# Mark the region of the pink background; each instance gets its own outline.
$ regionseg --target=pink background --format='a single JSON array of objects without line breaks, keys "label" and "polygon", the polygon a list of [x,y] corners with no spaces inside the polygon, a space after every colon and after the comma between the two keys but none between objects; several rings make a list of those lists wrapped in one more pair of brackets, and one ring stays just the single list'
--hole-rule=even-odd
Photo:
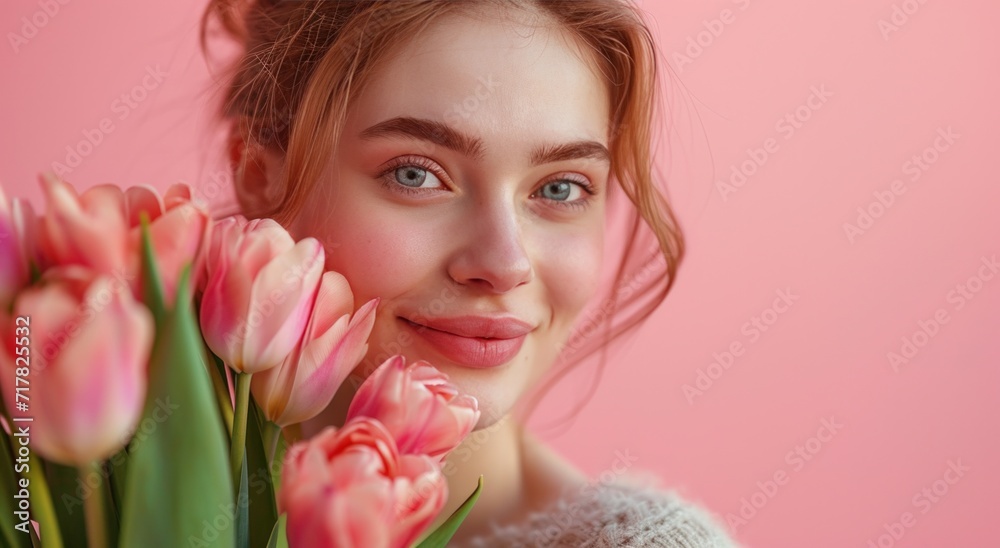
[{"label": "pink background", "polygon": [[[980,265],[1000,253],[1000,187],[995,168],[1000,89],[1000,3],[981,1],[852,0],[839,2],[646,0],[672,78],[675,124],[659,149],[671,152],[670,191],[689,239],[690,251],[671,297],[606,371],[595,396],[568,429],[543,429],[545,436],[595,478],[610,470],[618,451],[634,456],[633,470],[650,470],[724,519],[733,515],[730,532],[747,546],[996,546],[995,498],[1000,482],[997,419],[1000,415],[1000,277]],[[206,131],[208,72],[196,46],[196,21],[205,0],[69,2],[4,2],[0,8],[0,72],[3,82],[0,180],[9,194],[28,196],[41,208],[35,175],[78,145],[88,132],[102,137],[66,178],[80,189],[99,183],[166,185],[185,180],[202,196],[218,202],[229,190],[227,179],[219,179],[218,144]],[[573,403],[594,370],[585,367],[547,401],[535,426],[544,426]],[[916,356],[894,369],[887,357],[922,328]],[[877,215],[865,231],[849,239],[844,224],[858,224],[859,206]],[[710,364],[728,350],[736,342],[744,351],[726,367]],[[730,180],[734,167],[751,175],[724,195],[719,185]],[[772,323],[757,336],[744,325],[756,316]],[[771,310],[780,290],[795,295],[791,305]],[[686,397],[684,386],[698,387],[700,371],[701,395]],[[128,106],[119,96],[131,92],[141,99]],[[958,298],[958,285],[968,286],[972,299]],[[34,34],[22,18],[44,22]],[[952,142],[936,137],[951,128]],[[779,122],[788,114],[802,122]],[[27,41],[11,45],[15,33]],[[945,472],[958,463],[963,473]]]}]

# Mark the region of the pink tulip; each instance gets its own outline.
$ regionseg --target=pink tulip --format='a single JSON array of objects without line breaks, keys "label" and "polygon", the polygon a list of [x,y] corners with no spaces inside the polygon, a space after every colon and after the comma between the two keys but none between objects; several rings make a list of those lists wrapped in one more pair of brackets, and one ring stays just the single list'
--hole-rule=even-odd
[{"label": "pink tulip", "polygon": [[151,222],[165,213],[177,207],[194,203],[192,197],[190,187],[182,183],[175,183],[169,187],[162,197],[152,188],[144,185],[138,185],[127,188],[124,192],[129,227],[136,227],[140,225],[140,213],[146,212]]},{"label": "pink tulip", "polygon": [[[147,388],[147,366],[153,339],[153,320],[149,311],[133,299],[128,286],[78,266],[49,269],[38,284],[23,291],[16,300],[13,314],[3,326],[3,346],[0,350],[0,379],[4,392],[4,400],[12,416],[32,415],[30,444],[43,457],[67,465],[79,465],[107,458],[126,445],[140,418]],[[16,359],[27,341],[30,393],[27,412],[16,409],[15,386],[16,368],[25,366]],[[15,320],[19,317],[28,318],[28,326]]]},{"label": "pink tulip", "polygon": [[139,275],[142,271],[140,215],[143,211],[148,215],[150,236],[167,304],[172,304],[176,297],[176,288],[182,268],[186,263],[191,263],[190,296],[201,282],[200,277],[203,273],[203,264],[210,237],[211,219],[207,209],[192,202],[190,188],[184,184],[172,184],[162,198],[152,188],[144,186],[131,186],[124,191],[126,214],[130,228],[128,243],[129,252],[127,270],[137,297],[141,296],[141,283]]},{"label": "pink tulip", "polygon": [[371,417],[383,423],[392,434],[402,454],[426,454],[441,460],[470,433],[480,416],[476,399],[467,395],[459,395],[455,386],[448,381],[448,377],[425,361],[415,361],[407,366],[403,355],[394,355],[378,367],[361,385],[349,406],[348,419],[361,416]]},{"label": "pink tulip", "polygon": [[37,262],[35,255],[35,230],[37,218],[29,202],[16,198],[9,202],[0,186],[0,310],[7,310],[13,301],[17,293],[29,283],[31,272],[31,262]]},{"label": "pink tulip", "polygon": [[409,547],[440,512],[447,499],[447,485],[436,461],[425,455],[400,455],[389,432],[376,420],[361,417],[350,421],[342,428],[328,427],[312,438],[292,446],[287,452],[278,496],[280,511],[287,512],[287,539],[290,547],[330,548],[351,547],[377,548],[386,547]]},{"label": "pink tulip", "polygon": [[197,275],[201,272],[202,250],[207,246],[210,221],[208,210],[190,201],[190,189],[184,184],[171,185],[162,199],[153,189],[143,186],[134,186],[124,190],[114,185],[96,185],[78,196],[72,186],[50,174],[43,174],[42,180],[49,206],[41,225],[40,247],[48,265],[79,265],[128,280],[137,299],[142,295],[142,271],[140,215],[143,211],[149,216],[151,239],[168,306],[174,302],[177,283],[184,263],[192,263],[192,290],[198,283]]},{"label": "pink tulip", "polygon": [[41,252],[46,262],[45,267],[63,265],[81,265],[105,274],[121,276],[125,269],[128,252],[128,228],[125,197],[121,190],[113,185],[100,185],[90,188],[81,196],[67,183],[46,172],[40,177],[47,201],[47,210],[40,223],[39,243]]},{"label": "pink tulip", "polygon": [[367,339],[373,326],[378,299],[373,299],[361,307],[352,317],[353,297],[347,281],[341,274],[331,271],[323,274],[316,300],[305,333],[298,345],[280,365],[253,375],[251,389],[255,400],[269,420],[283,427],[310,419],[325,409],[348,374],[355,368],[367,351]]},{"label": "pink tulip", "polygon": [[206,261],[207,280],[200,310],[200,322],[206,342],[214,353],[239,372],[257,373],[278,365],[292,352],[303,336],[316,295],[325,260],[323,248],[315,238],[306,238],[296,243],[284,228],[269,218],[249,221],[236,215],[222,220],[213,227],[213,237]]}]

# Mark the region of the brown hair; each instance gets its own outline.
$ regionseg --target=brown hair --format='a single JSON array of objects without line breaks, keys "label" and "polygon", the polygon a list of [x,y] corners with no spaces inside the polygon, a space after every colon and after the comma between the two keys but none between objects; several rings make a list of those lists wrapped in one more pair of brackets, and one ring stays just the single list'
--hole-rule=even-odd
[{"label": "brown hair", "polygon": [[[268,208],[252,211],[237,192],[247,217],[271,217],[286,225],[297,213],[324,169],[327,151],[335,150],[351,101],[398,42],[394,37],[411,35],[449,13],[484,4],[537,10],[568,29],[591,53],[608,82],[611,98],[611,174],[631,203],[626,221],[626,244],[609,293],[585,323],[593,328],[589,334],[578,325],[558,360],[574,365],[595,351],[602,350],[597,379],[604,366],[609,343],[640,325],[668,295],[685,249],[680,227],[665,197],[653,180],[652,146],[654,123],[659,112],[658,53],[640,10],[629,0],[225,0],[211,0],[201,20],[201,46],[207,56],[209,28],[214,20],[241,48],[239,59],[223,77],[225,86],[220,118],[242,137],[249,153],[241,156],[235,174],[237,189],[245,188],[240,175],[257,150],[268,149],[285,154],[282,193]],[[556,382],[570,367],[557,370],[550,382]],[[603,338],[592,336],[599,325],[603,327]]]}]

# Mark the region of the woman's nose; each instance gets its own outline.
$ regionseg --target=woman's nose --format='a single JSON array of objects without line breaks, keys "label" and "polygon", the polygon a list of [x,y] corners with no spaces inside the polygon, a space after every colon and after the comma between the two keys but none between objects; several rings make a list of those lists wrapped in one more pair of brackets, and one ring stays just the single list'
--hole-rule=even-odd
[{"label": "woman's nose", "polygon": [[525,244],[520,224],[513,203],[503,207],[481,208],[470,214],[463,227],[452,236],[462,242],[449,262],[448,273],[454,281],[470,287],[479,286],[485,290],[497,293],[505,293],[532,280],[534,275],[532,261]]}]

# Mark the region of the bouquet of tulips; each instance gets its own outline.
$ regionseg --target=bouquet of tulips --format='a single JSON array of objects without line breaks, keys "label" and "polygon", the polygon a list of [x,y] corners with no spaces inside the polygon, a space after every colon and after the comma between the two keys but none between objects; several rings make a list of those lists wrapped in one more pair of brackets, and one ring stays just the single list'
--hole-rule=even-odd
[{"label": "bouquet of tulips", "polygon": [[483,482],[436,531],[426,532],[447,501],[447,486],[441,468],[445,456],[472,430],[480,415],[475,399],[458,393],[447,377],[425,362],[391,356],[358,387],[342,428],[330,426],[308,439],[299,439],[297,425],[319,414],[366,353],[378,299],[356,307],[345,277],[325,269],[324,248],[312,237],[297,242],[273,219],[213,218],[184,185],[174,185],[161,195],[147,187],[94,186],[81,194],[53,174],[40,176],[47,203],[45,215],[36,215],[28,202],[0,193],[0,424],[0,538],[6,546],[170,547],[349,546],[377,547],[444,546],[475,502]]}]

